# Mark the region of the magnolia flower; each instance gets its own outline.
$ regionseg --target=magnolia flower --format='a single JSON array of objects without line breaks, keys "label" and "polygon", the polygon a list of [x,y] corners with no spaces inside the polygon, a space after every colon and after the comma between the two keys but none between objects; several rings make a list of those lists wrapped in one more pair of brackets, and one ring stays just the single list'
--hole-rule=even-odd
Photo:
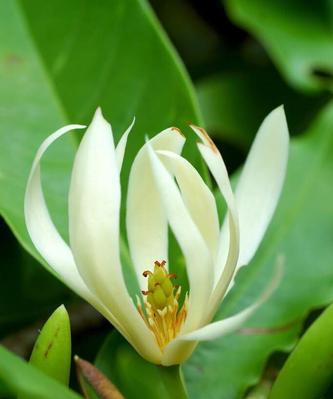
[{"label": "magnolia flower", "polygon": [[[221,229],[214,196],[198,172],[181,154],[185,139],[177,128],[166,129],[147,142],[138,153],[130,170],[126,209],[126,225],[129,250],[141,291],[135,301],[129,294],[123,276],[120,254],[120,213],[121,197],[120,174],[127,140],[133,122],[115,147],[111,127],[98,109],[78,148],[73,167],[68,200],[69,244],[64,241],[52,221],[45,202],[41,185],[40,162],[45,151],[58,138],[71,130],[85,128],[80,125],[70,125],[62,128],[51,135],[42,143],[35,157],[27,185],[25,200],[25,219],[30,236],[36,248],[61,281],[90,303],[114,325],[142,357],[151,362],[168,366],[183,362],[190,356],[198,341],[212,339],[237,330],[267,297],[276,284],[276,279],[272,280],[256,302],[241,312],[226,319],[212,322],[213,317],[231,286],[237,269],[249,263],[262,239],[277,204],[285,175],[288,152],[288,131],[283,107],[274,110],[264,121],[254,141],[234,194],[231,188],[226,168],[218,150],[204,129],[191,126],[201,141],[198,148],[227,204],[227,214]],[[190,289],[181,301],[180,288],[175,285],[174,275],[168,269],[168,227],[169,225],[184,255]]]}]

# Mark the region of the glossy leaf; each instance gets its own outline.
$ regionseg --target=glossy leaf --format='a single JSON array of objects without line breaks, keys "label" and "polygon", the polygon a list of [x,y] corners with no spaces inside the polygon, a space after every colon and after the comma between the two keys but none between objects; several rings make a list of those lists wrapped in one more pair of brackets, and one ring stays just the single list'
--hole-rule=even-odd
[{"label": "glossy leaf", "polygon": [[238,24],[253,34],[267,50],[276,64],[291,84],[303,89],[310,90],[333,89],[333,55],[332,28],[331,21],[333,9],[329,0],[314,3],[306,0],[273,0],[268,2],[264,0],[226,0],[225,4],[232,19]]},{"label": "glossy leaf", "polygon": [[32,365],[41,370],[46,374],[63,384],[68,386],[70,372],[71,360],[71,337],[69,317],[65,307],[62,305],[56,309],[44,325],[36,341],[29,361]]},{"label": "glossy leaf", "polygon": [[0,347],[0,379],[12,394],[19,395],[23,397],[30,397],[36,399],[60,399],[78,399],[82,397],[67,388],[55,380],[46,375],[41,371],[30,365],[1,346]]},{"label": "glossy leaf", "polygon": [[268,279],[276,257],[280,254],[285,255],[285,270],[281,284],[269,300],[255,314],[241,334],[228,336],[214,341],[200,344],[192,357],[183,367],[191,398],[199,399],[203,398],[240,399],[248,387],[257,383],[269,355],[278,350],[291,350],[297,338],[302,321],[311,309],[331,302],[333,298],[333,270],[332,266],[333,250],[331,239],[331,232],[333,228],[333,211],[332,206],[333,188],[331,184],[333,177],[333,159],[332,155],[333,141],[333,106],[332,102],[323,111],[304,137],[292,139],[288,174],[282,197],[275,216],[262,245],[251,264],[240,271],[234,288],[221,308],[219,317],[233,314],[247,305]]},{"label": "glossy leaf", "polygon": [[117,332],[113,332],[108,338],[98,354],[95,364],[119,389],[127,399],[135,399],[139,397],[143,397],[147,399],[154,399],[158,397],[160,399],[186,399],[187,395],[183,383],[181,371],[178,366],[167,367],[157,366],[146,361],[141,357],[137,353]]},{"label": "glossy leaf", "polygon": [[[172,124],[182,127],[189,121],[199,121],[198,110],[189,80],[182,65],[146,2],[142,0],[120,0],[109,2],[96,2],[76,0],[71,2],[63,0],[47,4],[40,0],[0,2],[1,27],[0,36],[0,100],[2,97],[0,145],[0,184],[7,189],[0,190],[0,211],[22,244],[29,252],[38,257],[26,233],[23,217],[23,197],[27,177],[35,151],[45,137],[57,128],[69,122],[87,123],[98,105],[102,106],[105,115],[112,123],[116,137],[120,136],[135,114],[138,120],[131,137],[127,158],[132,159],[135,152],[144,141],[144,136],[153,134]],[[63,235],[67,236],[66,209],[68,180],[76,142],[73,135],[69,135],[51,149],[44,159],[43,177],[47,200],[51,208],[53,217]]]}]

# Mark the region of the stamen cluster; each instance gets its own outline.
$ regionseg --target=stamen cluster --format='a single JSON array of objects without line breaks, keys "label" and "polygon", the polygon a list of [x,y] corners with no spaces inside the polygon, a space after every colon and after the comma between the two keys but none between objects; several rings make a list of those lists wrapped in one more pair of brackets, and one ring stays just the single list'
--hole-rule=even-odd
[{"label": "stamen cluster", "polygon": [[186,318],[188,300],[187,293],[183,304],[179,310],[179,299],[181,291],[181,287],[173,284],[171,279],[176,278],[176,274],[168,274],[165,266],[166,262],[155,261],[154,266],[154,272],[147,270],[143,272],[143,276],[148,277],[148,291],[141,291],[144,296],[144,311],[139,301],[138,308],[140,314],[148,326],[155,336],[159,346],[163,350],[167,343],[177,336]]}]

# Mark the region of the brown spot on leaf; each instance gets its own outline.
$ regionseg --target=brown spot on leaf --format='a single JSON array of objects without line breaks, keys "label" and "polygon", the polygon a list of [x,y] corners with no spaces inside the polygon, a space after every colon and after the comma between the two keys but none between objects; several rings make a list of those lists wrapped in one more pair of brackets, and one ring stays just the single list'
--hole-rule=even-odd
[{"label": "brown spot on leaf", "polygon": [[48,345],[44,353],[44,357],[47,358],[51,349],[52,349],[54,343],[54,339],[58,336],[60,328],[59,326],[55,331],[53,338],[49,344]]},{"label": "brown spot on leaf", "polygon": [[44,353],[44,357],[47,358],[51,349],[53,345],[53,342],[51,342],[47,347],[46,351]]},{"label": "brown spot on leaf", "polygon": [[20,56],[16,54],[6,54],[3,59],[3,63],[6,67],[10,68],[15,67],[21,65],[24,61],[24,59]]}]

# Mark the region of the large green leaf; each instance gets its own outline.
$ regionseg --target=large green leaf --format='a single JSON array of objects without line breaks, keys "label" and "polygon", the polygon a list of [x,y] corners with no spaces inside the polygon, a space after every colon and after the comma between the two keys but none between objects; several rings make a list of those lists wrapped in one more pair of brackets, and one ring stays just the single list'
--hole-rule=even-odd
[{"label": "large green leaf", "polygon": [[273,0],[269,1],[261,0],[225,0],[226,5],[232,19],[237,23],[255,35],[265,47],[284,75],[292,84],[300,88],[313,90],[333,87],[333,65],[332,16],[333,8],[330,0],[324,0],[316,2],[304,0]]},{"label": "large green leaf", "polygon": [[[188,121],[199,121],[198,112],[190,83],[182,65],[145,1],[137,0],[123,0],[94,2],[87,0],[59,1],[47,3],[41,0],[14,0],[0,3],[0,97],[1,101],[0,146],[0,211],[24,247],[31,253],[37,256],[24,228],[23,211],[24,188],[34,154],[41,141],[55,129],[69,122],[88,123],[97,105],[102,106],[106,117],[112,122],[117,139],[135,116],[138,120],[130,141],[128,154],[130,159],[142,143],[146,134],[152,135],[173,123],[183,128]],[[66,237],[66,195],[71,164],[77,141],[71,136],[54,145],[45,158],[43,167],[46,196],[54,218],[62,234]]]},{"label": "large green leaf", "polygon": [[[241,398],[246,388],[258,381],[268,356],[276,350],[290,350],[296,341],[301,322],[310,310],[328,303],[333,300],[333,248],[332,243],[333,219],[333,187],[331,183],[333,179],[333,103],[330,103],[314,123],[305,136],[293,139],[291,146],[289,166],[285,187],[275,216],[262,245],[251,264],[240,271],[235,286],[221,308],[220,316],[231,315],[255,299],[269,277],[276,258],[280,254],[285,255],[285,269],[282,282],[274,294],[258,311],[246,327],[264,328],[263,330],[244,330],[243,334],[233,335],[210,342],[200,344],[194,355],[185,365],[184,372],[187,380],[191,398],[220,399],[236,399]],[[280,332],[265,331],[265,328],[284,327]]]},{"label": "large green leaf", "polygon": [[0,346],[0,385],[4,384],[6,391],[16,395],[22,395],[26,397],[30,397],[36,399],[78,399],[83,398],[55,380],[49,377],[42,372],[5,349],[4,347]]}]

